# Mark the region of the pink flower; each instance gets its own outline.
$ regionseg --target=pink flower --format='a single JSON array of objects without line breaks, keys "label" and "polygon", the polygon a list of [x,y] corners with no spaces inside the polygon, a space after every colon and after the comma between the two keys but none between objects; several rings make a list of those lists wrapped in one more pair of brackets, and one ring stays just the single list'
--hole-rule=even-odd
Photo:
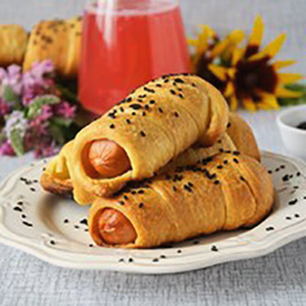
[{"label": "pink flower", "polygon": [[10,65],[6,70],[2,68],[0,68],[0,84],[2,87],[5,86],[9,86],[16,94],[20,95],[22,91],[22,76],[21,67],[16,65]]},{"label": "pink flower", "polygon": [[7,139],[6,141],[1,144],[0,147],[0,155],[5,155],[14,156],[15,154],[15,153],[11,145]]},{"label": "pink flower", "polygon": [[41,146],[37,148],[36,148],[34,153],[36,158],[47,157],[56,155],[59,151],[60,150],[58,146],[57,148],[53,141],[51,144],[46,144]]},{"label": "pink flower", "polygon": [[67,102],[62,102],[55,107],[55,111],[57,115],[62,116],[65,118],[73,118],[75,116],[76,108],[76,107],[72,105]]},{"label": "pink flower", "polygon": [[0,97],[0,116],[3,116],[8,114],[10,110],[10,106],[2,99]]}]

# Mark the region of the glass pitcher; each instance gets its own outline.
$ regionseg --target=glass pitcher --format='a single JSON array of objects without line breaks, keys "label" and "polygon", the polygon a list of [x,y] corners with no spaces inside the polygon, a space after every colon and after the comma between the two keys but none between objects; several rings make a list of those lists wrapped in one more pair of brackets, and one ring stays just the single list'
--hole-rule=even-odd
[{"label": "glass pitcher", "polygon": [[98,0],[90,1],[85,9],[80,71],[79,76],[79,98],[85,108],[97,114],[102,114],[122,99],[134,89],[155,78],[164,74],[189,72],[190,66],[187,44],[178,1],[172,0]]}]

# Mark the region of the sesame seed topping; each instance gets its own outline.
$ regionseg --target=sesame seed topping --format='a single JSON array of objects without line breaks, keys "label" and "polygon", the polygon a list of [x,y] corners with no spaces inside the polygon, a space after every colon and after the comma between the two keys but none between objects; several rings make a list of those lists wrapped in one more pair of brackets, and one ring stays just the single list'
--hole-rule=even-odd
[{"label": "sesame seed topping", "polygon": [[174,112],[174,116],[176,117],[180,117],[179,116],[178,112]]},{"label": "sesame seed topping", "polygon": [[126,123],[128,124],[132,124],[131,123],[130,119],[126,119]]},{"label": "sesame seed topping", "polygon": [[158,110],[160,113],[163,113],[163,109],[159,107]]},{"label": "sesame seed topping", "polygon": [[148,103],[153,104],[157,103],[153,100],[152,100]]},{"label": "sesame seed topping", "polygon": [[112,123],[109,127],[110,129],[114,129],[115,127],[114,123],[113,125]]},{"label": "sesame seed topping", "polygon": [[214,182],[215,186],[216,185],[220,184],[220,182],[221,181],[217,180],[215,181]]},{"label": "sesame seed topping", "polygon": [[239,160],[235,158],[234,157],[233,161],[238,164],[239,162]]},{"label": "sesame seed topping", "polygon": [[134,112],[132,112],[131,115],[134,116],[137,114]]},{"label": "sesame seed topping", "polygon": [[176,95],[176,94],[175,90],[171,89],[170,92],[171,94]]},{"label": "sesame seed topping", "polygon": [[131,104],[129,107],[135,110],[141,109],[143,107],[139,104]]},{"label": "sesame seed topping", "polygon": [[140,203],[138,206],[139,208],[143,208],[144,207],[144,203]]},{"label": "sesame seed topping", "polygon": [[146,135],[144,131],[141,131],[140,134],[142,137],[145,137]]}]

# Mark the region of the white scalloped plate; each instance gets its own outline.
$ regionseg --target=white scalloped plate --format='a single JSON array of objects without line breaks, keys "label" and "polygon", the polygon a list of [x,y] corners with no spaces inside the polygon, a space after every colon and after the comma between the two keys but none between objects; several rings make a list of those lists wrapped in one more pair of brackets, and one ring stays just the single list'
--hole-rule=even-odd
[{"label": "white scalloped plate", "polygon": [[111,249],[94,246],[88,233],[86,218],[88,208],[76,205],[72,200],[62,199],[44,192],[37,181],[47,160],[34,163],[13,173],[0,184],[0,241],[6,244],[20,249],[52,264],[68,268],[110,270],[139,273],[170,273],[186,271],[207,267],[220,263],[265,255],[290,242],[306,235],[306,166],[303,162],[279,155],[265,152],[263,156],[263,162],[273,177],[274,184],[277,194],[275,206],[271,215],[257,226],[249,230],[242,230],[226,233],[220,233],[161,248],[142,250]]}]

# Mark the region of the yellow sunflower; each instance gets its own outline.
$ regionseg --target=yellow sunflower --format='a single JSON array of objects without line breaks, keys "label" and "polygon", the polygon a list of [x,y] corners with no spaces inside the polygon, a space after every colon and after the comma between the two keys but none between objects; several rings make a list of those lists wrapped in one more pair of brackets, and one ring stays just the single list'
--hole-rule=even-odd
[{"label": "yellow sunflower", "polygon": [[278,61],[272,62],[273,58],[281,48],[285,40],[285,35],[281,34],[274,40],[261,50],[260,45],[262,41],[264,26],[262,18],[258,15],[255,20],[253,30],[245,47],[238,46],[243,38],[234,40],[228,38],[233,36],[234,31],[223,41],[218,43],[213,49],[217,49],[222,44],[226,46],[217,54],[220,56],[219,60],[214,59],[207,63],[205,72],[201,71],[200,59],[204,57],[199,55],[193,57],[198,61],[193,61],[196,73],[210,81],[219,88],[227,99],[232,110],[237,109],[240,101],[246,109],[253,111],[260,109],[276,109],[279,107],[277,98],[290,98],[299,97],[302,93],[286,89],[285,85],[298,81],[302,78],[302,74],[290,73],[279,73],[280,69],[291,65],[296,62],[292,60]]}]

